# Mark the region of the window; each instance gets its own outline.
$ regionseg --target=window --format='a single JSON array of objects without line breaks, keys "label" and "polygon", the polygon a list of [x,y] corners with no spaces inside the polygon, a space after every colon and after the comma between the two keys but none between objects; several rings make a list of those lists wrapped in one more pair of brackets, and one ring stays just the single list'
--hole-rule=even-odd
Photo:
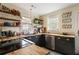
[{"label": "window", "polygon": [[21,32],[25,34],[29,34],[33,33],[33,26],[30,19],[26,18],[22,20],[21,21]]},{"label": "window", "polygon": [[25,33],[23,34],[28,34],[33,33],[33,28],[32,24],[26,23],[22,23],[21,26],[21,31]]},{"label": "window", "polygon": [[49,16],[47,20],[48,30],[49,31],[58,31],[59,29],[58,23],[59,23],[58,17],[53,16]]}]

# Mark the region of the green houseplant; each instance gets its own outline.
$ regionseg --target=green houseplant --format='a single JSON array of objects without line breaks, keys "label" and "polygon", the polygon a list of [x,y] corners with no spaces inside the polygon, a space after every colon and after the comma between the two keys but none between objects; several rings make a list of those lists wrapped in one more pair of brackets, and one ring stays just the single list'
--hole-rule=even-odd
[{"label": "green houseplant", "polygon": [[38,18],[34,18],[33,22],[34,24],[34,26],[41,27],[43,24],[43,20],[42,20]]},{"label": "green houseplant", "polygon": [[34,18],[33,23],[36,24],[40,24],[40,19],[36,18]]}]

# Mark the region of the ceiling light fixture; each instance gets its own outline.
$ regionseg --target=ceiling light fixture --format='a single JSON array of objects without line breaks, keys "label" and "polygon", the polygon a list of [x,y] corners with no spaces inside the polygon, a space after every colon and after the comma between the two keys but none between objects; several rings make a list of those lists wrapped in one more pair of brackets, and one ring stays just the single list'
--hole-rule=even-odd
[{"label": "ceiling light fixture", "polygon": [[33,15],[32,13],[33,9],[37,8],[33,5],[30,5],[28,13],[28,16],[31,20]]}]

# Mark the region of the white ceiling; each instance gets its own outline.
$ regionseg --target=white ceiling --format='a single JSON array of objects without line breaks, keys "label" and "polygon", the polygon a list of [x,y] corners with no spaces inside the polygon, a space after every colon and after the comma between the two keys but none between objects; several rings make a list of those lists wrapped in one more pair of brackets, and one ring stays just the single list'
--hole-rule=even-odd
[{"label": "white ceiling", "polygon": [[27,11],[28,11],[31,5],[34,5],[33,9],[32,7],[33,10],[32,11],[33,15],[41,15],[49,13],[55,11],[59,9],[61,9],[74,4],[75,3],[13,3],[13,5],[15,5],[20,8],[22,8],[22,10]]}]

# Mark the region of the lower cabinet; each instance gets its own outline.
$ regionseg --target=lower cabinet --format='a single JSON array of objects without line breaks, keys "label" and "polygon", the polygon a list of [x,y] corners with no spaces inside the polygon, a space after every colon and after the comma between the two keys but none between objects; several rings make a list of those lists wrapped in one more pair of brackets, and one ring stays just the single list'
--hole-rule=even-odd
[{"label": "lower cabinet", "polygon": [[25,38],[35,43],[36,45],[38,42],[38,36],[29,36]]},{"label": "lower cabinet", "polygon": [[46,47],[45,35],[39,35],[38,37],[38,41],[37,45],[42,47]]},{"label": "lower cabinet", "polygon": [[31,41],[33,41],[36,45],[38,42],[38,36],[31,36]]},{"label": "lower cabinet", "polygon": [[75,39],[74,38],[66,37],[55,36],[55,50],[62,53],[71,55],[75,54]]},{"label": "lower cabinet", "polygon": [[37,45],[43,47],[45,47],[49,49],[54,50],[61,53],[70,55],[74,55],[75,53],[75,38],[69,37],[58,36],[44,35],[37,35],[33,36],[29,36],[25,38],[33,42]]},{"label": "lower cabinet", "polygon": [[37,35],[33,36],[29,36],[25,38],[33,42],[37,45],[43,47],[45,47],[46,46],[45,35]]}]

